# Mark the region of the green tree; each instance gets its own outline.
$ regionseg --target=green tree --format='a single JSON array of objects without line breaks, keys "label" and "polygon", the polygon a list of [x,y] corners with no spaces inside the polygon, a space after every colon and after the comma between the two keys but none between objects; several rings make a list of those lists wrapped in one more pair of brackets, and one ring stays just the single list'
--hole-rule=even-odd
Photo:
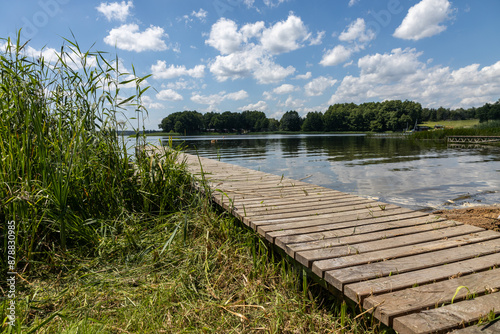
[{"label": "green tree", "polygon": [[490,109],[488,115],[488,119],[491,120],[499,120],[500,118],[500,100],[499,100],[493,104]]},{"label": "green tree", "polygon": [[353,103],[348,104],[347,103],[343,104],[339,104],[331,105],[325,113],[324,116],[325,131],[349,131],[349,122],[348,118],[350,110],[357,108],[357,105]]},{"label": "green tree", "polygon": [[478,116],[480,123],[487,122],[489,119],[489,114],[491,107],[492,106],[488,103],[486,103],[486,104],[479,108],[477,108],[477,110],[476,115]]},{"label": "green tree", "polygon": [[164,132],[169,132],[174,131],[183,134],[191,134],[200,132],[203,128],[203,115],[196,111],[185,111],[181,112],[176,112],[170,115],[163,119],[159,126]]},{"label": "green tree", "polygon": [[242,128],[248,131],[252,131],[253,132],[258,131],[262,131],[267,130],[269,124],[269,120],[267,118],[265,113],[260,111],[251,111],[247,110],[247,111],[242,112],[241,116],[242,118]]},{"label": "green tree", "polygon": [[280,129],[283,131],[300,131],[302,123],[302,119],[296,111],[287,111],[282,117],[280,121]]},{"label": "green tree", "polygon": [[302,125],[302,130],[307,132],[310,131],[323,131],[324,128],[323,115],[321,112],[309,112],[306,116],[306,117]]},{"label": "green tree", "polygon": [[280,127],[280,122],[277,120],[273,118],[269,119],[268,120],[268,126],[267,130],[270,131],[278,131]]}]

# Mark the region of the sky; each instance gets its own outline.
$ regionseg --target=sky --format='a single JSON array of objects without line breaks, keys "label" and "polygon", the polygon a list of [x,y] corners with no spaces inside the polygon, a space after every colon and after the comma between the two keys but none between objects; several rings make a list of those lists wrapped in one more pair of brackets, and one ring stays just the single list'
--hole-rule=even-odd
[{"label": "sky", "polygon": [[326,111],[329,105],[337,103],[360,103],[396,99],[420,102],[425,107],[470,108],[498,101],[500,94],[500,0],[267,0],[137,0],[112,2],[64,0],[25,0],[21,1],[4,1],[2,6],[4,13],[0,22],[0,37],[14,37],[20,28],[23,41],[28,41],[33,54],[48,54],[61,48],[64,39],[74,36],[83,49],[92,48],[118,56],[123,71],[131,71],[133,66],[139,76],[152,75],[145,83],[151,87],[142,99],[150,114],[144,128],[154,130],[165,116],[177,111],[196,110],[202,113],[231,111],[258,110],[279,120],[286,111],[297,110],[302,117],[312,111]]}]

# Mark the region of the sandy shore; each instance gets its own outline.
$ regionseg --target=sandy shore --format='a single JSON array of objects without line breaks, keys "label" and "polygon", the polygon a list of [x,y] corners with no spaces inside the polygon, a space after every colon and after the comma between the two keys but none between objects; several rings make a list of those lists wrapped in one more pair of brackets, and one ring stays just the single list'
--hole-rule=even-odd
[{"label": "sandy shore", "polygon": [[433,214],[457,221],[476,226],[491,230],[500,231],[500,203],[492,206],[478,206],[459,209],[442,210],[434,211]]}]

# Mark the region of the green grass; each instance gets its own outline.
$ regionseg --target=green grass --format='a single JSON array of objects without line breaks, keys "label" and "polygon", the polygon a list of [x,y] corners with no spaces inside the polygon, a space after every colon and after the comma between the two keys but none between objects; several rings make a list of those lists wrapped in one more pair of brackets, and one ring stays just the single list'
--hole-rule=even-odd
[{"label": "green grass", "polygon": [[418,139],[445,140],[449,136],[500,136],[500,121],[491,121],[484,123],[479,123],[473,127],[463,128],[449,128],[426,131],[418,132],[411,134],[410,138]]},{"label": "green grass", "polygon": [[[367,317],[355,319],[353,310],[344,308],[343,314],[341,300],[336,299],[314,283],[306,280],[301,282],[297,270],[288,259],[282,258],[252,232],[231,217],[219,214],[203,204],[203,198],[195,209],[150,222],[139,216],[129,217],[128,235],[134,236],[133,242],[126,233],[100,247],[98,258],[69,254],[58,256],[52,266],[38,264],[38,273],[19,285],[22,292],[18,311],[21,316],[20,323],[27,325],[23,332],[36,328],[52,315],[58,314],[39,329],[39,333],[339,333],[343,327],[348,333],[375,333],[384,332]],[[160,252],[180,224],[180,229],[166,251]]]},{"label": "green grass", "polygon": [[426,126],[428,126],[432,128],[436,125],[441,125],[446,127],[447,128],[468,128],[473,127],[479,124],[479,120],[477,119],[472,119],[468,120],[451,120],[432,122],[431,121],[425,122],[419,125]]},{"label": "green grass", "polygon": [[[0,55],[0,137],[0,213],[3,249],[7,249],[7,221],[16,221],[16,267],[18,274],[16,286],[16,320],[14,328],[8,325],[7,310],[9,299],[1,300],[2,332],[17,333],[263,333],[380,333],[385,331],[365,315],[356,318],[357,310],[347,307],[305,276],[294,265],[292,260],[276,252],[263,240],[232,217],[215,210],[208,198],[192,188],[194,180],[179,157],[179,151],[167,149],[153,156],[140,155],[132,158],[118,135],[122,114],[131,108],[142,112],[141,95],[147,90],[140,86],[146,77],[140,78],[133,73],[119,73],[116,59],[107,59],[105,53],[81,50],[77,43],[67,39],[57,62],[48,63],[43,59],[31,59],[25,56],[19,38],[16,43],[8,40],[8,50]],[[136,85],[135,93],[123,98],[122,86],[132,82]],[[2,283],[7,271],[7,257],[1,256]]]}]

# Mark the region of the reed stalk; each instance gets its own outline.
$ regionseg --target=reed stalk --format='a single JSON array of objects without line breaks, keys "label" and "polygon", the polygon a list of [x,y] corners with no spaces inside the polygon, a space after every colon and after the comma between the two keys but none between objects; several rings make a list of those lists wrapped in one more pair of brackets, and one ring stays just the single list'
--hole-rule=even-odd
[{"label": "reed stalk", "polygon": [[[0,55],[0,152],[2,159],[0,166],[0,214],[2,232],[6,230],[6,221],[15,220],[17,229],[17,268],[28,268],[33,260],[43,258],[52,251],[80,247],[92,252],[105,234],[121,232],[125,225],[115,218],[127,212],[137,212],[161,215],[173,212],[190,201],[190,178],[175,150],[165,150],[160,154],[136,158],[128,154],[126,140],[119,135],[122,121],[131,110],[140,112],[140,116],[148,112],[141,104],[141,97],[148,87],[142,87],[148,76],[139,77],[134,73],[121,73],[118,68],[119,58],[109,60],[106,53],[90,50],[83,51],[77,42],[65,38],[62,49],[49,60],[43,57],[33,58],[27,54],[27,44],[20,43],[20,33],[17,40],[5,39],[0,40],[5,46]],[[5,259],[1,257],[2,273],[6,267]],[[5,247],[7,241],[6,234],[2,233]],[[139,128],[131,124],[139,135]]]}]

